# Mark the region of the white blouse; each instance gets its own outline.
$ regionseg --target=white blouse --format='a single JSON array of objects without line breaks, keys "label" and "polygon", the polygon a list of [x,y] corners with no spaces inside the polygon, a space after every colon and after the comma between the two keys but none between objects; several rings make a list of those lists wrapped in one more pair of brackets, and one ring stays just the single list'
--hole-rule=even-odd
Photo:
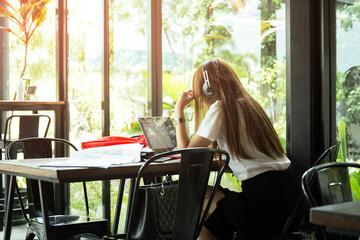
[{"label": "white blouse", "polygon": [[264,172],[272,170],[285,170],[289,167],[291,162],[289,160],[286,156],[282,158],[273,159],[265,154],[257,150],[250,146],[249,142],[245,143],[248,155],[252,157],[252,159],[239,158],[230,154],[226,140],[222,123],[222,119],[220,113],[220,103],[221,102],[217,101],[211,105],[203,120],[200,125],[198,130],[196,134],[212,141],[212,142],[216,141],[220,149],[224,150],[229,152],[230,156],[230,161],[229,166],[232,170],[237,180],[242,181],[253,177]]}]

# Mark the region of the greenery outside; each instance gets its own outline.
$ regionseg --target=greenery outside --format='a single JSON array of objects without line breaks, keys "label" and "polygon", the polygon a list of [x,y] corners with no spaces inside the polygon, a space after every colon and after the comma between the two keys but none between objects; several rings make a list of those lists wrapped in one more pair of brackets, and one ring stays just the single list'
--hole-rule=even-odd
[{"label": "greenery outside", "polygon": [[[359,117],[360,109],[359,105],[360,95],[360,63],[357,57],[360,48],[358,30],[360,26],[360,0],[352,0],[350,1],[337,1],[336,11],[337,59],[337,80],[336,85],[337,127],[337,135],[341,145],[338,157],[338,161],[342,161],[359,162],[360,158],[360,151],[358,150],[360,145],[359,136],[359,130],[360,124]],[[360,176],[358,171],[351,171],[351,185],[354,200],[360,200]]]},{"label": "greenery outside", "polygon": [[[220,57],[231,64],[250,93],[259,101],[271,118],[281,138],[285,139],[285,96],[285,1],[250,0],[244,1],[227,0],[221,1],[204,0],[200,1],[187,0],[179,2],[164,0],[162,4],[163,10],[163,100],[164,115],[172,116],[174,107],[180,92],[190,88],[194,70],[205,60],[214,57]],[[147,114],[147,101],[149,88],[147,80],[147,10],[146,0],[110,0],[110,65],[111,135],[129,136],[140,132],[136,118]],[[101,0],[94,0],[91,5],[82,0],[68,1],[69,13],[69,66],[70,140],[78,145],[83,141],[92,140],[102,136],[102,112],[101,108],[102,90],[101,81],[102,77],[101,54],[101,15]],[[28,72],[34,84],[38,85],[39,99],[56,100],[55,57],[55,6],[52,2],[47,5],[49,15],[42,26],[43,30],[33,35],[34,43],[43,43],[39,46],[30,44],[29,48],[32,61],[28,65]],[[88,183],[92,216],[101,216],[101,182]],[[19,71],[18,66],[23,52],[21,47],[12,37],[11,41],[11,77]],[[81,199],[81,185],[71,183],[71,209],[75,213],[84,211]],[[116,202],[118,181],[111,181],[111,197],[113,206]],[[193,134],[193,113],[191,105],[187,110],[189,132]],[[240,189],[240,184],[230,175],[223,178],[233,187]]]}]

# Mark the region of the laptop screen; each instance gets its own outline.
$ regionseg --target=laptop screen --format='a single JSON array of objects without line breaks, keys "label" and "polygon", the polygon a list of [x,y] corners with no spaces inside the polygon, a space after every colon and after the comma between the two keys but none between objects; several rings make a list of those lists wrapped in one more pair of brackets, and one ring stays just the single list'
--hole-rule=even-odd
[{"label": "laptop screen", "polygon": [[176,147],[176,134],[175,129],[171,120],[169,117],[144,117],[138,119],[142,130],[146,140],[149,146],[153,151],[157,152],[161,152],[171,150]]}]

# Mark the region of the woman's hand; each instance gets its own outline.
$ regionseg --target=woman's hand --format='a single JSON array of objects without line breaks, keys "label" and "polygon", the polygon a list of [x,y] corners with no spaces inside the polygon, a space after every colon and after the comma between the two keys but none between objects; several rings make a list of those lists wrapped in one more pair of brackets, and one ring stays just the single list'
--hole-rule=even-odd
[{"label": "woman's hand", "polygon": [[179,97],[175,107],[175,111],[183,111],[185,107],[189,104],[190,104],[190,102],[194,100],[194,94],[192,90],[188,90],[183,92],[182,92]]},{"label": "woman's hand", "polygon": [[[175,107],[175,118],[184,118],[184,108],[194,99],[194,95],[192,90],[189,90],[182,92],[179,97]],[[185,123],[184,122],[182,123],[176,124],[176,133],[177,145],[178,149],[187,147],[190,141],[189,135],[188,135]]]},{"label": "woman's hand", "polygon": [[[190,147],[207,147],[211,142],[210,140],[205,138],[201,136],[195,135],[191,140],[187,132],[186,125],[182,123],[176,125],[176,133],[177,145],[178,149]],[[181,93],[175,107],[175,118],[184,118],[184,108],[194,100],[194,94],[192,90],[188,90]]]}]

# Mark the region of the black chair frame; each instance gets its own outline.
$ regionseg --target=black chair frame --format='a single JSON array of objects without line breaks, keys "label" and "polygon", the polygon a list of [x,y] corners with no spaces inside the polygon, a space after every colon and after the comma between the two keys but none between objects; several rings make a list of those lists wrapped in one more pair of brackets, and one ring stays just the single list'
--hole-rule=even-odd
[{"label": "black chair frame", "polygon": [[[0,160],[2,160],[2,153],[5,152],[6,147],[11,141],[24,138],[31,137],[39,137],[39,127],[40,119],[44,119],[44,121],[47,121],[46,128],[41,136],[46,137],[51,123],[51,119],[48,115],[40,114],[28,114],[24,115],[20,114],[10,115],[6,120],[5,123],[4,135],[0,142],[0,146],[1,150],[0,155]],[[5,211],[4,207],[6,203],[5,198],[4,199],[6,188],[9,186],[4,186],[1,173],[0,176],[0,231],[3,227],[3,212]],[[12,139],[11,132],[11,126],[14,119],[19,119],[19,126],[18,124],[19,129],[18,134],[16,138]],[[25,195],[26,198],[26,190],[22,189],[22,195]],[[8,177],[4,184],[7,185]]]},{"label": "black chair frame", "polygon": [[[86,182],[83,182],[84,198],[84,203],[86,210],[86,217],[74,215],[58,215],[55,207],[54,184],[49,182],[39,181],[30,179],[26,179],[29,199],[28,212],[22,199],[18,197],[19,203],[24,217],[27,222],[27,230],[26,239],[32,239],[36,236],[40,239],[44,239],[45,231],[49,231],[44,227],[44,221],[50,222],[50,227],[53,234],[53,239],[67,239],[78,234],[82,234],[91,239],[99,239],[109,233],[109,220],[92,218],[89,215],[89,209],[86,186]],[[6,152],[7,159],[15,159],[20,147],[22,149],[25,159],[40,158],[51,158],[53,154],[52,144],[63,144],[66,148],[71,147],[77,151],[77,148],[70,142],[66,140],[57,138],[38,138],[26,138],[15,141],[7,145]],[[14,185],[15,191],[20,194],[19,188],[16,181],[16,176],[11,176],[10,184]],[[9,201],[12,201],[11,196],[9,196]],[[43,219],[44,216],[49,219]]]},{"label": "black chair frame", "polygon": [[[230,158],[228,153],[222,150],[207,148],[187,148],[158,154],[146,161],[139,171],[136,180],[134,190],[134,194],[130,208],[130,216],[129,223],[126,234],[120,234],[110,235],[103,238],[104,240],[121,239],[131,239],[136,227],[132,222],[133,216],[135,211],[134,207],[137,201],[140,201],[138,193],[139,191],[141,179],[152,176],[150,165],[165,163],[172,160],[169,156],[181,153],[181,157],[179,170],[178,193],[176,204],[176,212],[174,222],[174,229],[172,239],[196,239],[199,235],[204,223],[216,190],[220,183],[221,177],[227,168]],[[214,155],[220,157],[225,156],[225,160],[219,170],[217,178],[202,217],[201,214],[206,188],[208,184],[209,175],[212,167],[214,167]],[[197,178],[190,184],[191,178],[195,176],[190,173],[192,171],[198,172]],[[192,192],[196,192],[198,194],[187,195]],[[200,191],[193,191],[196,187]],[[147,236],[150,240],[153,236]]]},{"label": "black chair frame", "polygon": [[[315,207],[325,205],[338,203],[352,201],[352,194],[350,185],[348,168],[356,168],[360,170],[360,164],[351,162],[328,162],[330,163],[325,163],[312,167],[305,172],[302,177],[302,188],[305,197],[311,207]],[[336,229],[326,227],[318,226],[320,228],[323,239],[339,239],[341,231]],[[317,183],[317,188],[312,188],[316,181]],[[358,239],[357,236],[354,238],[347,236],[351,239]],[[320,192],[320,196],[316,194]]]}]

